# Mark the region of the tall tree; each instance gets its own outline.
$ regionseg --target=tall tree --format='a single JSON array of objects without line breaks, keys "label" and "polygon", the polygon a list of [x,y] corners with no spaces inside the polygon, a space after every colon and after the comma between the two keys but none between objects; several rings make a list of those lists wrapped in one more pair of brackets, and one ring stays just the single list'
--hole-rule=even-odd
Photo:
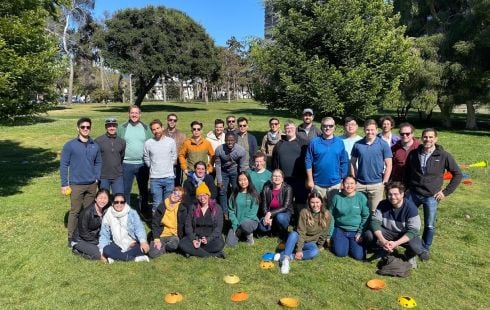
[{"label": "tall tree", "polygon": [[111,67],[132,75],[136,85],[136,104],[140,106],[146,94],[161,76],[176,77],[183,80],[199,77],[204,78],[213,62],[209,60],[214,52],[214,44],[203,28],[189,17],[180,11],[159,6],[159,7],[148,6],[142,9],[127,9],[119,11],[110,19],[106,20],[106,28],[103,38],[105,43],[102,47],[102,52],[105,60]]},{"label": "tall tree", "polygon": [[410,64],[410,41],[404,37],[404,28],[398,26],[398,17],[393,15],[393,7],[383,0],[327,0],[323,1],[311,0],[300,1],[288,0],[270,0],[278,18],[278,22],[272,32],[272,40],[263,42],[252,47],[252,56],[260,74],[255,81],[255,97],[271,108],[287,108],[297,113],[306,107],[312,107],[320,114],[327,114],[337,116],[351,115],[363,118],[373,113],[382,105],[389,104],[399,97],[399,85],[407,74]]},{"label": "tall tree", "polygon": [[56,15],[52,1],[3,1],[0,5],[0,119],[12,119],[17,116],[30,115],[46,111],[50,107],[49,103],[54,99],[54,86],[56,78],[61,74],[61,62],[59,61],[57,43],[55,37],[46,32],[47,17]]}]

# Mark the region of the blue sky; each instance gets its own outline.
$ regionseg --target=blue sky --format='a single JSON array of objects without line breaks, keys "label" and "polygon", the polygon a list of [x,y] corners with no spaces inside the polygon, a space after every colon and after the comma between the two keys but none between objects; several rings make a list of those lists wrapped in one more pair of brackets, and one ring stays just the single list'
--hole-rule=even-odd
[{"label": "blue sky", "polygon": [[111,14],[121,9],[143,7],[150,5],[156,6],[161,5],[183,11],[206,29],[207,33],[214,39],[217,45],[224,46],[226,42],[231,36],[235,36],[239,40],[246,40],[249,36],[263,38],[264,32],[264,12],[262,0],[131,0],[97,0],[95,6],[95,16],[102,19],[104,11]]}]

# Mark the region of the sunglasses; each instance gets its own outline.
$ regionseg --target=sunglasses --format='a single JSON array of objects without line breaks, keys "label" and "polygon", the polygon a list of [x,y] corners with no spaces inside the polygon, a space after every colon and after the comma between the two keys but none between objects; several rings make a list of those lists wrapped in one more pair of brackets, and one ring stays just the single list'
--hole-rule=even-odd
[{"label": "sunglasses", "polygon": [[274,125],[275,126],[279,125],[279,123],[273,122],[274,123],[270,123],[270,125]]},{"label": "sunglasses", "polygon": [[113,204],[123,204],[126,202],[124,201],[113,201]]},{"label": "sunglasses", "polygon": [[229,120],[226,122],[230,123],[234,123],[237,121],[235,120]]},{"label": "sunglasses", "polygon": [[192,128],[192,131],[201,131],[201,128]]},{"label": "sunglasses", "polygon": [[177,119],[175,119],[171,118],[173,119],[168,119],[168,122],[177,122]]},{"label": "sunglasses", "polygon": [[329,129],[334,128],[335,125],[326,124],[321,126],[323,127],[321,128],[327,129],[328,128]]},{"label": "sunglasses", "polygon": [[239,125],[240,128],[243,128],[249,126],[247,125]]},{"label": "sunglasses", "polygon": [[413,133],[407,132],[409,133],[400,133],[401,136],[408,136],[412,134]]},{"label": "sunglasses", "polygon": [[91,129],[91,126],[80,126],[79,128],[83,130],[86,130]]}]

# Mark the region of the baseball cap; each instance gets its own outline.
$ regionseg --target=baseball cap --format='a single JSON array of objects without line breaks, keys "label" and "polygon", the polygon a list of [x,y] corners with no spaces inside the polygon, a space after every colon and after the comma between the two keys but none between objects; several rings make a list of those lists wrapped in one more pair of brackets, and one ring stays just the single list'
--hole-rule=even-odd
[{"label": "baseball cap", "polygon": [[105,119],[105,124],[118,124],[117,119],[113,117],[109,117]]},{"label": "baseball cap", "polygon": [[309,113],[313,115],[314,114],[312,109],[311,108],[307,108],[303,110],[303,115]]}]

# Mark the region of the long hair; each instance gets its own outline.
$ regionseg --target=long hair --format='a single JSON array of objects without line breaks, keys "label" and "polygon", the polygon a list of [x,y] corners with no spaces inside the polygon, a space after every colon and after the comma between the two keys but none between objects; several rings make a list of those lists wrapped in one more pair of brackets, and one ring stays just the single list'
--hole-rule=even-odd
[{"label": "long hair", "polygon": [[[215,200],[210,198],[209,196],[208,205],[208,206],[212,216],[214,217],[216,215],[217,209],[217,204]],[[197,201],[194,205],[194,209],[193,216],[194,218],[198,218],[202,216],[203,216],[203,214],[201,210],[199,202]]]},{"label": "long hair", "polygon": [[237,186],[233,192],[231,196],[234,202],[239,192],[241,192],[241,189],[238,181],[240,176],[242,175],[246,176],[246,177],[248,181],[248,185],[246,189],[246,194],[248,195],[254,200],[258,203],[259,201],[259,195],[256,190],[254,186],[248,173],[244,171],[243,171],[238,174],[237,179]]},{"label": "long hair", "polygon": [[310,203],[311,199],[316,198],[320,199],[321,202],[320,215],[318,218],[319,223],[322,228],[327,228],[330,224],[330,216],[329,212],[325,208],[322,195],[316,191],[313,191],[308,197],[307,203],[308,205],[305,212],[307,212],[306,222],[308,226],[313,226],[314,224],[314,219],[313,214],[310,207]]}]

